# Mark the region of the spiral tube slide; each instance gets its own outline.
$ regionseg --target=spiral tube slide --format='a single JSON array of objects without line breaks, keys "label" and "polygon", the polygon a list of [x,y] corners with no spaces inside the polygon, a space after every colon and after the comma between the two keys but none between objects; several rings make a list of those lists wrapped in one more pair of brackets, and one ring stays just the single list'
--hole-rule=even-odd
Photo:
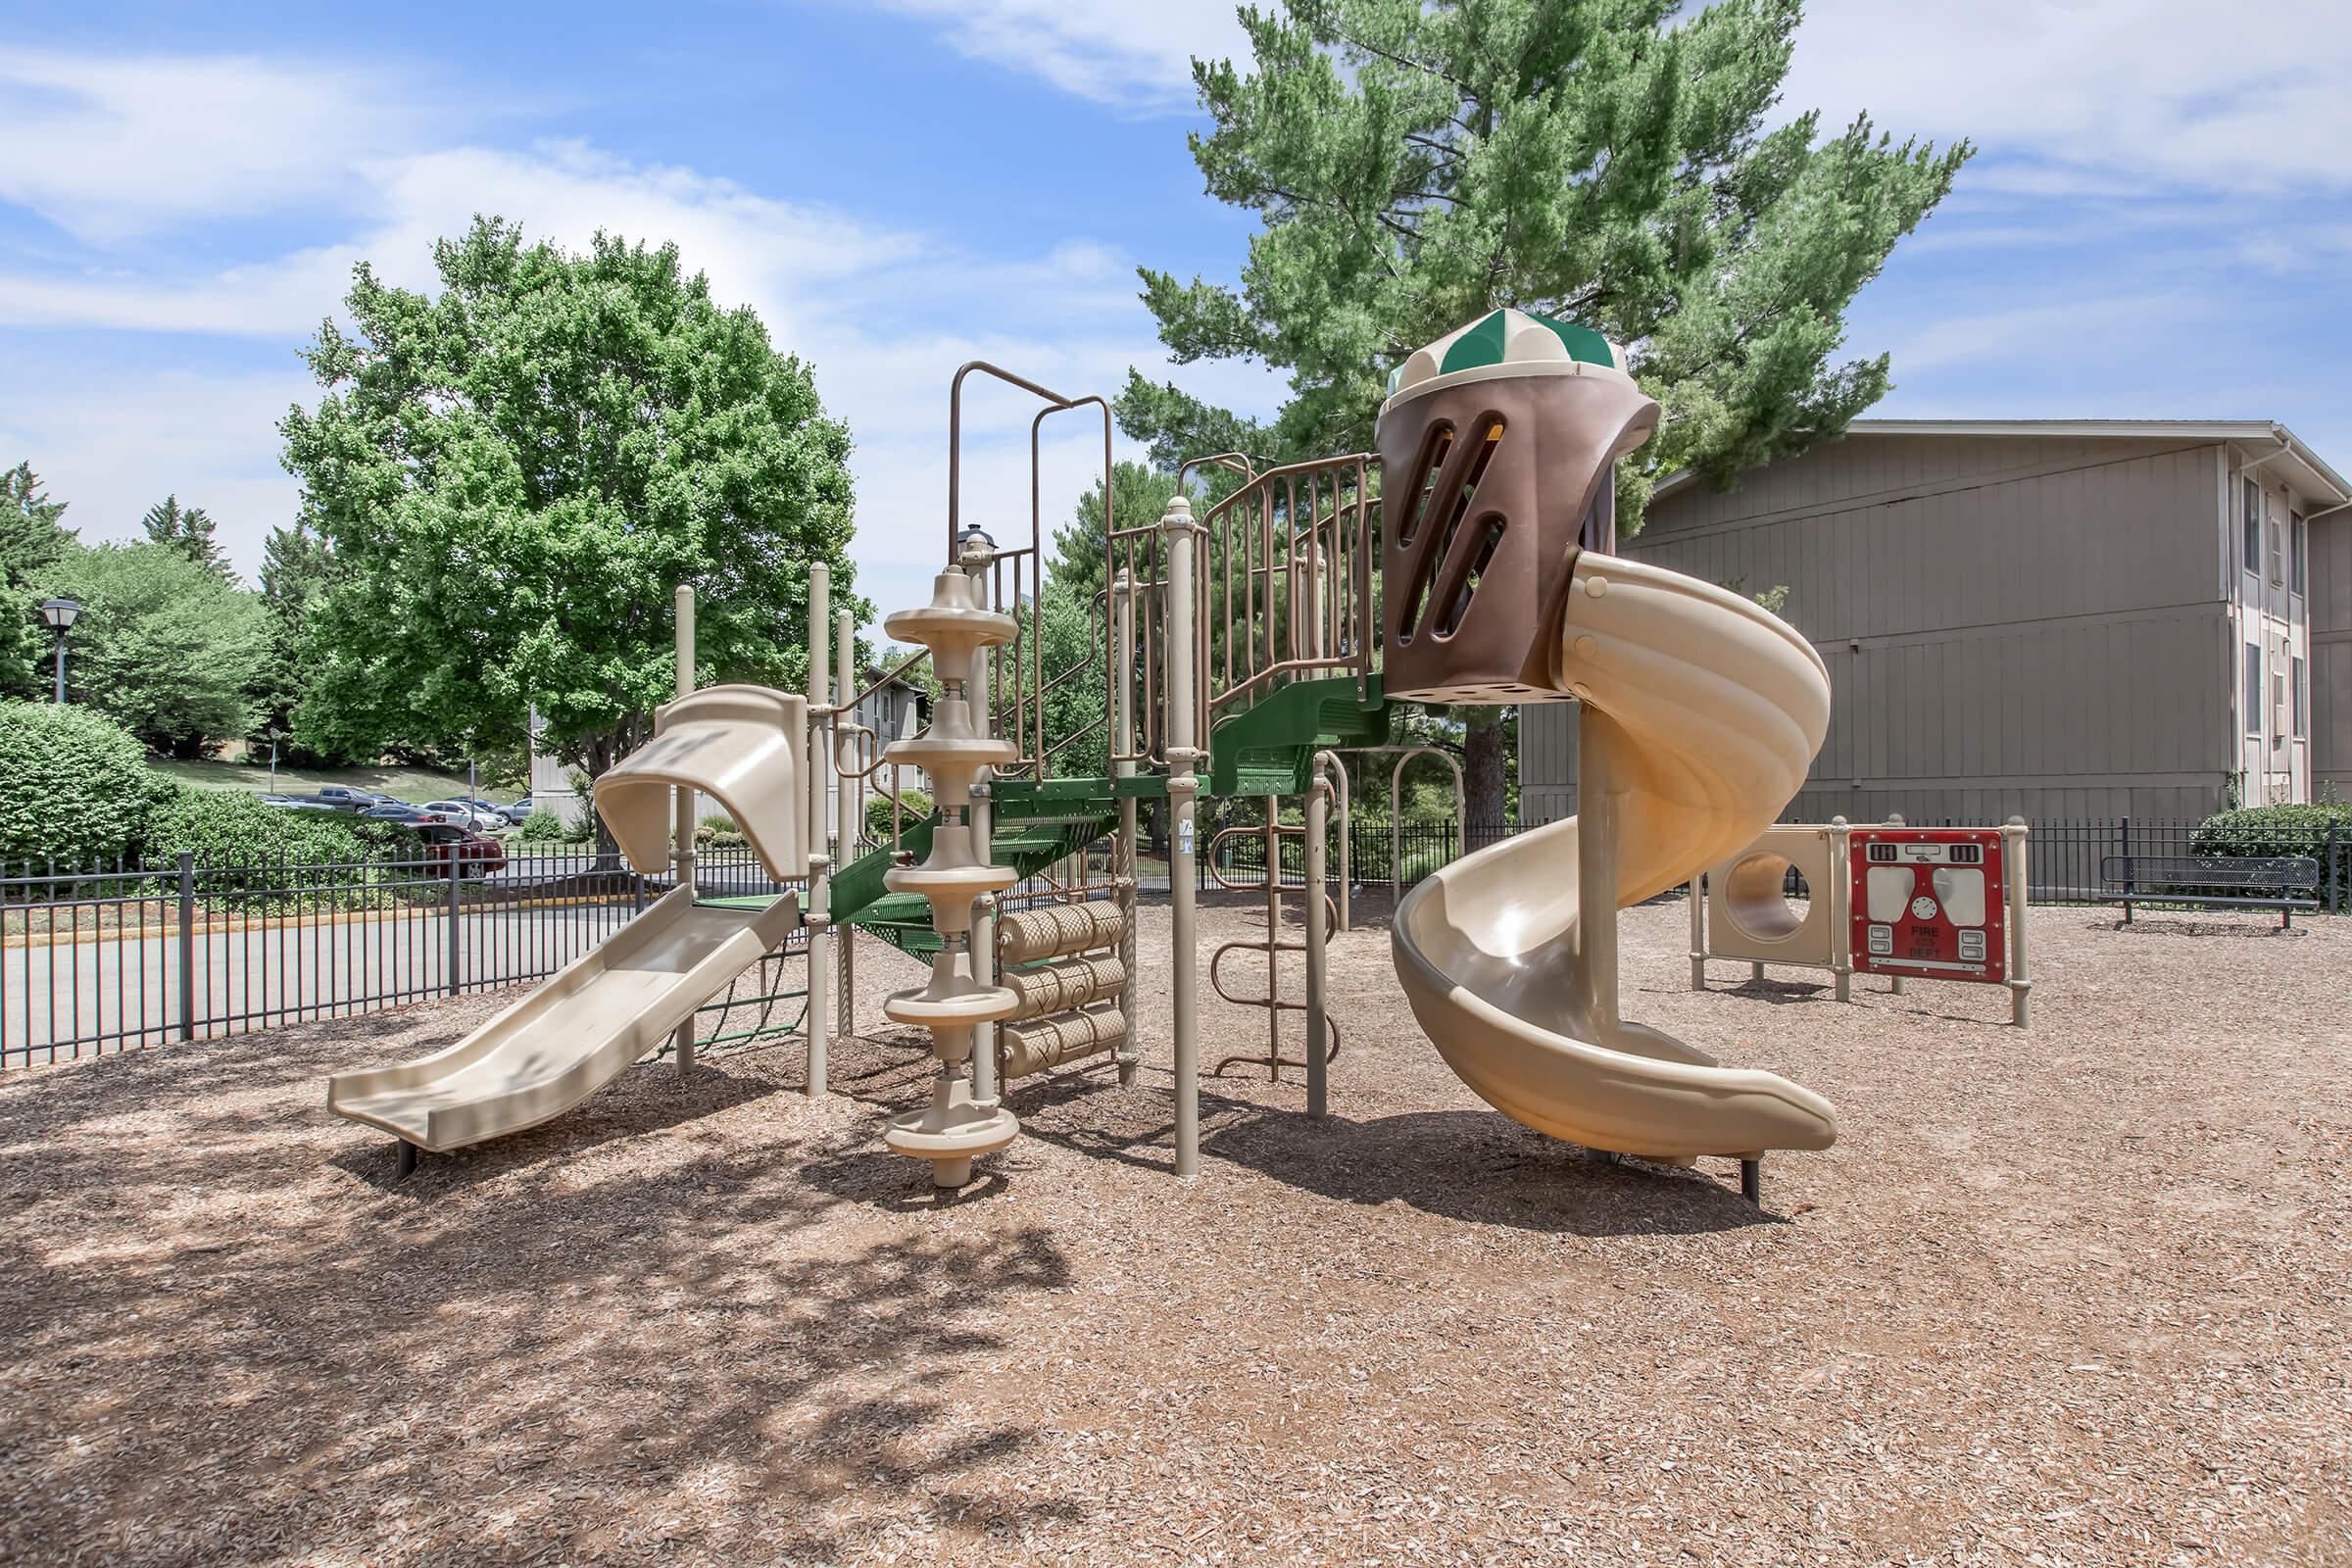
[{"label": "spiral tube slide", "polygon": [[1391,935],[1396,968],[1417,1019],[1454,1072],[1487,1102],[1531,1129],[1589,1148],[1677,1162],[1703,1155],[1758,1159],[1767,1149],[1824,1150],[1836,1139],[1834,1111],[1822,1097],[1767,1071],[1723,1066],[1694,1046],[1618,1016],[1615,910],[1676,886],[1751,843],[1795,794],[1826,733],[1831,696],[1826,669],[1811,646],[1772,613],[1739,595],[1639,561],[1588,553],[1577,558],[1563,612],[1546,636],[1546,688],[1582,699],[1580,815],[1506,840],[1456,862],[1416,886],[1398,906]]}]

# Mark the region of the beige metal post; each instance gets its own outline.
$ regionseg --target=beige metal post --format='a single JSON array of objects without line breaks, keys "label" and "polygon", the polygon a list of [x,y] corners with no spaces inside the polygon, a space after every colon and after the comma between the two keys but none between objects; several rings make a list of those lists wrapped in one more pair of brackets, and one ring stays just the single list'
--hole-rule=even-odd
[{"label": "beige metal post", "polygon": [[1705,990],[1705,963],[1706,956],[1704,873],[1694,874],[1688,885],[1690,941],[1690,990],[1697,991]]},{"label": "beige metal post", "polygon": [[[836,717],[836,803],[838,842],[837,864],[846,864],[856,858],[862,828],[861,784],[854,752],[856,715],[851,712],[847,727]],[[856,926],[850,922],[831,934],[837,947],[838,1000],[833,1018],[834,1031],[844,1040],[856,1034],[855,965]],[[850,610],[835,611],[836,689],[842,701],[849,702],[858,691],[854,659],[855,617]]]},{"label": "beige metal post", "polygon": [[1841,814],[1833,816],[1830,823],[1830,888],[1826,891],[1831,900],[1832,937],[1832,961],[1836,1001],[1850,1002],[1853,969],[1851,901],[1853,875],[1850,857],[1850,824]]},{"label": "beige metal post", "polygon": [[[682,698],[691,695],[696,688],[695,591],[691,585],[678,585],[674,593],[675,696]],[[681,787],[675,790],[673,833],[677,887],[688,891],[690,898],[697,885],[696,845],[697,792]],[[691,1071],[695,1062],[696,1025],[693,1013],[680,1023],[673,1037],[677,1072],[682,1076]]]},{"label": "beige metal post", "polygon": [[1615,766],[1621,740],[1615,723],[1587,703],[1580,702],[1578,747],[1578,982],[1587,1000],[1589,1014],[1602,1031],[1604,1044],[1614,1036],[1620,1018],[1617,951],[1618,921],[1616,877],[1618,821],[1620,806]]},{"label": "beige metal post", "polygon": [[814,1099],[826,1095],[829,1044],[828,992],[829,951],[828,858],[824,825],[828,805],[826,773],[831,718],[827,698],[826,628],[829,624],[829,570],[822,563],[810,565],[808,645],[808,708],[809,728],[807,760],[810,813],[809,886],[805,920],[808,927],[806,1022],[807,1034],[806,1094]]},{"label": "beige metal post", "polygon": [[1193,1178],[1199,1171],[1199,1053],[1198,1020],[1199,961],[1195,911],[1197,777],[1195,662],[1194,546],[1197,529],[1188,498],[1180,493],[1169,502],[1160,523],[1168,539],[1168,593],[1165,677],[1168,738],[1172,952],[1175,1174]]},{"label": "beige metal post", "polygon": [[2029,826],[2021,816],[2011,816],[2002,828],[2010,931],[2010,955],[2008,984],[2012,1000],[2012,1024],[2022,1029],[2030,1027],[2030,997],[2032,982],[2029,964],[2027,922],[2030,899]]},{"label": "beige metal post", "polygon": [[1336,790],[1339,851],[1339,891],[1337,901],[1338,932],[1345,935],[1351,930],[1351,821],[1350,787],[1346,766],[1336,752],[1318,751],[1313,759],[1316,769],[1328,769]]},{"label": "beige metal post", "polygon": [[[1904,993],[1904,977],[1898,974],[1889,976],[1888,993],[1896,996]],[[1904,816],[1899,812],[1888,812],[1885,825],[1894,828],[1900,828],[1906,825]]]},{"label": "beige metal post", "polygon": [[1328,1114],[1327,1054],[1325,1047],[1327,992],[1326,837],[1331,787],[1326,779],[1317,776],[1310,785],[1305,804],[1305,878],[1306,884],[1305,1003],[1306,1041],[1304,1050],[1307,1112],[1311,1118],[1322,1119]]},{"label": "beige metal post", "polygon": [[[1001,982],[997,938],[999,896],[994,892],[978,895],[971,907],[969,963],[976,985],[995,989]],[[973,1103],[985,1110],[1000,1104],[1000,1031],[993,1017],[975,1023],[970,1072]],[[993,768],[980,768],[971,787],[966,819],[972,851],[979,863],[993,864]],[[993,650],[977,646],[970,655],[964,689],[976,734],[994,735],[993,689]],[[992,609],[988,570],[995,555],[980,535],[966,539],[956,559],[966,574],[965,591],[970,609],[986,612]]]},{"label": "beige metal post", "polygon": [[[1119,1083],[1130,1088],[1137,1082],[1140,1058],[1137,1029],[1137,870],[1138,800],[1124,795],[1118,801],[1119,821],[1113,844],[1111,871],[1115,898],[1124,919],[1117,953],[1126,977],[1118,995],[1126,1034],[1116,1058]],[[1134,751],[1134,594],[1131,576],[1122,568],[1111,583],[1112,632],[1113,753],[1124,757]],[[1120,780],[1135,777],[1137,765],[1131,759],[1115,762],[1112,773]]]}]

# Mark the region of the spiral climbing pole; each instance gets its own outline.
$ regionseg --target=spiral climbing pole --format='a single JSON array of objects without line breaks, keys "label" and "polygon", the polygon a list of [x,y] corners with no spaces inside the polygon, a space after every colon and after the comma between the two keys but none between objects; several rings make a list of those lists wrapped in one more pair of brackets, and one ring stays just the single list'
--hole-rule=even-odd
[{"label": "spiral climbing pole", "polygon": [[927,647],[943,689],[928,729],[911,739],[893,743],[884,754],[889,760],[921,768],[933,782],[940,816],[921,863],[891,868],[882,879],[889,892],[920,895],[928,904],[940,944],[926,987],[891,995],[883,1010],[892,1021],[929,1029],[938,1065],[928,1105],[893,1118],[884,1141],[893,1152],[931,1161],[935,1186],[959,1189],[972,1179],[974,1158],[1006,1147],[1019,1131],[1012,1111],[975,1097],[971,1068],[977,1027],[1011,1016],[1021,1003],[1013,991],[976,979],[970,951],[975,901],[1009,889],[1018,877],[1013,867],[990,864],[976,849],[971,821],[974,783],[986,769],[1014,761],[1019,749],[975,725],[966,691],[983,651],[1013,640],[1014,618],[987,608],[986,585],[957,564],[937,575],[931,604],[888,616],[884,628],[894,640]]}]

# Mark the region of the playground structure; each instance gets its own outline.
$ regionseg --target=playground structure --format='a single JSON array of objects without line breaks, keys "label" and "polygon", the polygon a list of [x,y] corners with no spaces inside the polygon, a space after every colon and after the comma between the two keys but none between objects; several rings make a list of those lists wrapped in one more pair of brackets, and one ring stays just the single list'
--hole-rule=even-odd
[{"label": "playground structure", "polygon": [[[1201,799],[1253,800],[1255,820],[1205,845],[1218,884],[1265,894],[1265,939],[1224,945],[1208,963],[1220,995],[1267,1010],[1266,1051],[1217,1064],[1300,1074],[1308,1115],[1323,1117],[1339,1037],[1325,1005],[1326,943],[1348,909],[1329,897],[1325,846],[1334,799],[1345,812],[1345,752],[1399,752],[1388,742],[1395,704],[1580,701],[1585,814],[1470,855],[1414,887],[1395,912],[1395,966],[1415,1015],[1454,1071],[1489,1102],[1536,1130],[1604,1151],[1687,1163],[1703,1154],[1739,1158],[1752,1199],[1766,1150],[1826,1148],[1836,1135],[1828,1103],[1770,1073],[1736,1068],[1618,1014],[1616,909],[1681,883],[1752,842],[1797,789],[1828,723],[1827,674],[1808,643],[1739,595],[1613,556],[1613,463],[1646,439],[1658,416],[1608,342],[1575,325],[1499,310],[1411,356],[1381,412],[1378,451],[1263,467],[1233,452],[1188,462],[1163,516],[1137,524],[1111,513],[1109,410],[974,361],[951,382],[947,557],[929,605],[889,615],[886,629],[924,650],[853,694],[849,618],[830,615],[822,566],[812,567],[807,695],[694,685],[690,595],[680,590],[680,697],[660,714],[655,740],[597,782],[596,801],[633,867],[676,884],[637,925],[711,927],[701,941],[607,943],[542,989],[573,1000],[562,1028],[532,1028],[528,1000],[438,1057],[332,1081],[329,1106],[401,1138],[404,1161],[558,1115],[667,1037],[689,1069],[694,1015],[788,935],[806,940],[806,1089],[825,1095],[830,1036],[852,1026],[850,943],[840,944],[838,1008],[827,1005],[833,932],[858,925],[932,966],[928,985],[891,997],[888,1017],[931,1030],[937,1065],[929,1105],[895,1117],[885,1140],[953,1189],[1019,1132],[1002,1093],[1012,1080],[1108,1058],[1130,1085],[1137,1073],[1135,873],[1141,806],[1164,800],[1171,906],[1172,1169],[1199,1170],[1197,838]],[[1092,408],[1102,421],[1103,573],[1088,660],[1049,672],[1036,623],[1045,593],[1037,448],[1047,418]],[[1033,397],[1030,538],[1002,550],[960,520],[963,385],[976,372]],[[728,809],[783,894],[697,899],[691,802],[702,794]],[[943,691],[921,735],[886,740],[854,722],[860,699],[927,662]],[[1057,727],[1048,701],[1093,664],[1109,671],[1103,711]],[[1282,906],[1281,846],[1302,839],[1306,887],[1296,940]],[[933,780],[938,808],[917,819],[881,774],[910,764]],[[1221,846],[1252,837],[1264,848],[1262,880],[1235,882],[1216,862]],[[1099,734],[1105,771],[1068,777],[1055,761]],[[1225,959],[1262,956],[1263,989],[1228,991]],[[889,836],[859,843],[868,792],[892,801]],[[1280,966],[1294,953],[1303,960],[1303,990],[1286,996]],[[1107,837],[1108,876],[1093,879],[1084,851]]]},{"label": "playground structure", "polygon": [[[1690,989],[1706,990],[1708,961],[1745,961],[1753,980],[1762,981],[1767,964],[1827,970],[1838,1002],[1849,1002],[1855,972],[1884,974],[1896,995],[1907,977],[2003,985],[2009,992],[2012,1024],[2029,1027],[2031,983],[2025,913],[2028,900],[2027,825],[2018,818],[1999,828],[1913,829],[1898,815],[1882,824],[1850,824],[1840,816],[1825,824],[1781,824],[1689,882]],[[1786,883],[1792,874],[1802,880],[1803,906],[1792,903]]]}]

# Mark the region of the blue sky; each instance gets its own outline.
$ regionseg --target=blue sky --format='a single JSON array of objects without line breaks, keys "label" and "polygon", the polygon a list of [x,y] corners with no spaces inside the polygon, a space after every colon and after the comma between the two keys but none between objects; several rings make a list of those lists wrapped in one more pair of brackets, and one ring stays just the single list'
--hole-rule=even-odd
[{"label": "blue sky", "polygon": [[[414,285],[428,279],[426,245],[481,209],[575,243],[596,227],[678,242],[725,299],[758,307],[780,344],[805,355],[858,440],[860,587],[887,607],[919,593],[942,551],[946,378],[961,360],[986,356],[1068,391],[1114,390],[1130,365],[1169,374],[1134,287],[1137,263],[1230,278],[1251,224],[1203,196],[1184,139],[1196,118],[1185,61],[1238,47],[1229,3],[1077,6],[1065,0],[451,8],[10,4],[0,29],[0,465],[30,458],[88,539],[122,537],[166,490],[213,511],[241,568],[294,507],[271,424],[311,389],[295,351],[338,304],[355,258]],[[2352,313],[2341,278],[2352,256],[2352,14],[2338,3],[2284,0],[2245,26],[2188,0],[1815,0],[1800,38],[1788,100],[1837,122],[1863,109],[1897,136],[1973,137],[1983,149],[1953,197],[1856,303],[1851,352],[1892,352],[1897,387],[1882,416],[2278,417],[2352,470]],[[1001,531],[1025,525],[1027,407],[987,396],[970,415],[967,504]],[[1250,367],[1189,367],[1172,372],[1200,392],[1258,412],[1279,402],[1280,382]],[[1083,431],[1052,443],[1046,486],[1050,521],[1091,474]]]}]

